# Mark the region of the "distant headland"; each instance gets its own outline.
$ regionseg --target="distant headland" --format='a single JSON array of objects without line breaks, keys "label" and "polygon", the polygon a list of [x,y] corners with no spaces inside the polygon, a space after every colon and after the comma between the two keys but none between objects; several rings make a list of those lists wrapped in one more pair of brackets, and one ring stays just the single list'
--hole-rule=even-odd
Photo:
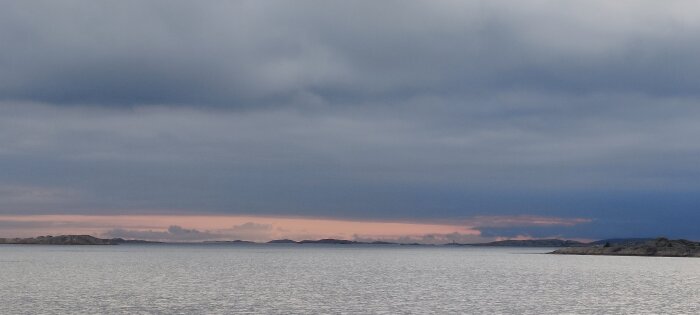
[{"label": "distant headland", "polygon": [[620,243],[616,244],[610,243],[598,244],[594,246],[561,248],[550,253],[552,254],[581,255],[605,255],[628,256],[648,256],[671,257],[700,257],[700,243],[686,240],[670,240],[666,238],[659,238],[644,242]]},{"label": "distant headland", "polygon": [[54,236],[49,235],[45,236],[40,236],[32,238],[0,238],[0,244],[26,244],[49,245],[116,245],[117,243],[107,239],[102,239],[87,235],[66,235]]},{"label": "distant headland", "polygon": [[54,236],[49,235],[45,236],[41,236],[30,238],[0,238],[0,244],[14,244],[37,245],[115,245],[129,243],[160,243],[156,242],[141,240],[127,240],[120,238],[104,239],[98,238],[88,235],[66,235]]}]

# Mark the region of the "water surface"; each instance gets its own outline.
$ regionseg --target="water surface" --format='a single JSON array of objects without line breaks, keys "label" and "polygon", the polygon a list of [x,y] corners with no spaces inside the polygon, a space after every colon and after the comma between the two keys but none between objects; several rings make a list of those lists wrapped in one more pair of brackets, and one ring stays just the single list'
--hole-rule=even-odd
[{"label": "water surface", "polygon": [[437,313],[544,314],[700,314],[700,258],[623,257],[543,255],[550,249],[333,245],[213,245],[161,245],[79,246],[0,245],[0,314],[301,314],[314,313],[337,314],[420,314]]}]

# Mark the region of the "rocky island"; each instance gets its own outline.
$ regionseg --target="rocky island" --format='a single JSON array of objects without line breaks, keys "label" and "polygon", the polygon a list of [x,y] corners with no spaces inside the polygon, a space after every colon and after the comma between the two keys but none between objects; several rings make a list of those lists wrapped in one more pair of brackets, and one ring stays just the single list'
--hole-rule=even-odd
[{"label": "rocky island", "polygon": [[57,236],[45,235],[47,236],[42,236],[27,238],[0,238],[0,245],[5,244],[43,245],[107,245],[130,244],[161,243],[159,242],[140,240],[129,240],[121,238],[117,238],[105,239],[94,237],[90,235],[61,235]]},{"label": "rocky island", "polygon": [[647,242],[637,243],[622,243],[616,244],[606,243],[601,245],[581,247],[569,247],[556,250],[549,254],[581,255],[606,255],[629,256],[647,256],[670,257],[700,257],[700,243],[686,240],[670,240],[666,238],[658,238]]},{"label": "rocky island", "polygon": [[87,235],[66,235],[54,236],[48,235],[46,236],[40,236],[32,238],[0,238],[0,244],[25,244],[48,245],[115,245],[120,243],[117,240],[109,239],[102,239]]}]

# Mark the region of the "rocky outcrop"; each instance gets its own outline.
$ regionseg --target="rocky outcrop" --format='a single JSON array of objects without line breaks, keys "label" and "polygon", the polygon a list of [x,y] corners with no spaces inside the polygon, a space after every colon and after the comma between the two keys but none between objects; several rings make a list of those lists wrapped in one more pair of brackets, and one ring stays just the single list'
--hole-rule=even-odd
[{"label": "rocky outcrop", "polygon": [[655,238],[613,238],[611,239],[605,239],[592,242],[587,244],[590,246],[602,246],[606,244],[613,245],[626,246],[642,244],[651,241]]},{"label": "rocky outcrop", "polygon": [[552,254],[583,255],[608,255],[631,256],[650,256],[673,257],[700,257],[700,243],[686,240],[670,240],[666,238],[658,238],[653,240],[642,243],[622,244],[613,244],[607,243],[602,245],[583,247],[578,247],[562,248],[550,253]]},{"label": "rocky outcrop", "polygon": [[41,236],[33,238],[0,238],[0,244],[27,244],[50,245],[114,245],[119,244],[109,239],[102,239],[87,235],[67,235],[53,236],[47,235],[49,236]]}]

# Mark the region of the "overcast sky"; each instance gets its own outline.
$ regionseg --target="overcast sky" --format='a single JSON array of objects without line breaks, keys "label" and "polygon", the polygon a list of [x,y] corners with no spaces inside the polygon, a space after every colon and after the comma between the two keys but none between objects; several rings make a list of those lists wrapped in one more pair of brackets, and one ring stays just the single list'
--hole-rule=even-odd
[{"label": "overcast sky", "polygon": [[[700,3],[691,1],[86,1],[2,1],[0,11],[0,215],[173,215],[251,215],[457,224],[484,217],[539,217],[574,220],[577,224],[495,224],[474,227],[484,236],[513,236],[589,238],[666,236],[700,239],[700,45]],[[168,230],[187,233],[188,225]]]}]

